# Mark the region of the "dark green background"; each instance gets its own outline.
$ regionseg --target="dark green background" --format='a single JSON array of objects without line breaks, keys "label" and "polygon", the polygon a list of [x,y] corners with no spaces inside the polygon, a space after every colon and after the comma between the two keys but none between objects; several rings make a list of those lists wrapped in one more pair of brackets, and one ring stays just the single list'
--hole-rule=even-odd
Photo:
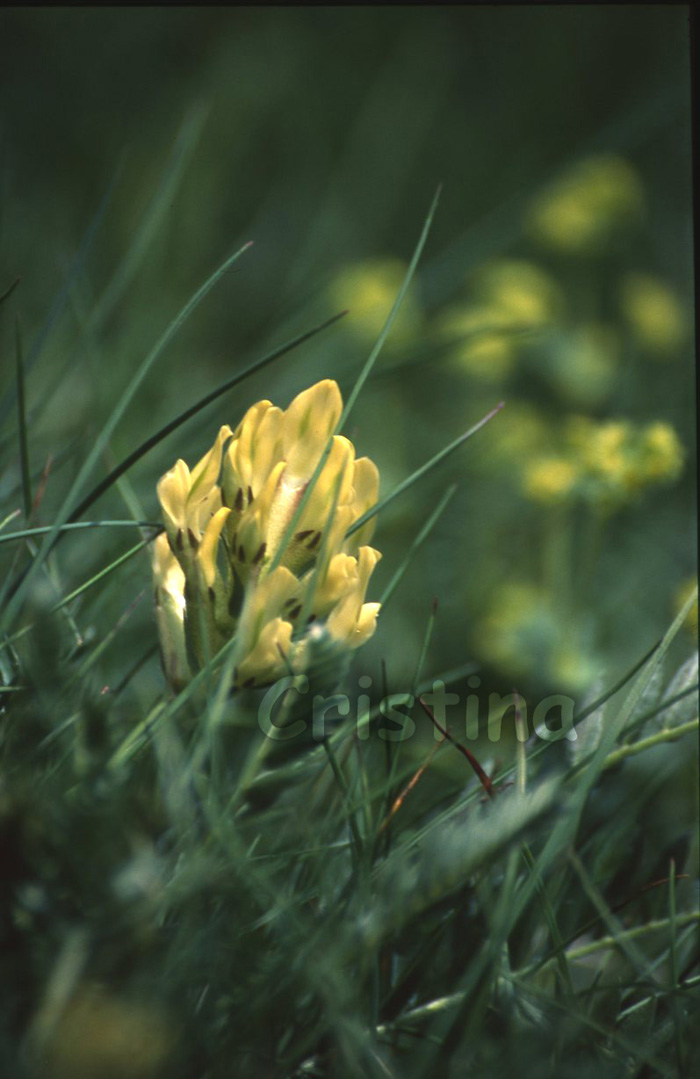
[{"label": "dark green background", "polygon": [[[23,278],[0,328],[3,391],[14,383],[12,315],[18,313],[30,356],[108,189],[95,238],[71,281],[68,299],[28,377],[32,468],[39,474],[49,454],[57,458],[39,516],[47,523],[92,436],[137,365],[190,294],[228,253],[248,238],[256,243],[201,307],[146,381],[112,442],[112,461],[243,365],[332,312],[326,286],[340,268],[355,260],[410,257],[436,186],[444,192],[415,285],[427,320],[464,292],[469,272],[494,255],[537,258],[522,231],[523,210],[541,187],[583,156],[600,151],[624,156],[643,178],[648,204],[644,224],[616,256],[618,266],[641,267],[667,281],[690,311],[692,281],[688,10],[683,6],[474,7],[5,9],[0,13],[0,291],[21,274]],[[494,581],[531,575],[540,555],[539,510],[524,503],[505,477],[488,470],[489,430],[383,517],[373,542],[386,553],[370,598],[375,598],[450,479],[461,481],[457,497],[410,571],[367,654],[370,667],[383,655],[398,683],[414,670],[433,596],[441,605],[425,673],[480,658],[477,627]],[[661,369],[632,365],[618,392],[595,416],[674,423],[690,454],[682,481],[619,516],[607,534],[596,580],[584,603],[595,651],[611,667],[638,656],[660,635],[672,614],[674,592],[695,570],[693,454],[695,421],[691,340],[681,358]],[[504,390],[484,388],[450,368],[424,337],[414,344],[390,341],[357,407],[348,434],[381,465],[384,493],[499,400],[530,400],[555,422],[564,407],[545,385],[525,374]],[[147,518],[156,517],[155,482],[179,455],[193,464],[222,422],[235,423],[248,405],[263,395],[282,405],[317,377],[336,377],[347,392],[370,347],[353,332],[352,314],[337,328],[252,381],[163,444],[134,470],[131,479]],[[91,331],[89,315],[129,253],[188,117],[200,116],[202,129],[154,236],[107,318]],[[76,586],[130,542],[121,536],[65,540],[58,562],[64,591]],[[79,620],[101,634],[149,581],[145,558],[123,570],[124,591],[88,599]],[[154,627],[146,598],[107,664],[105,679],[153,640]],[[7,438],[0,484],[5,514],[19,504],[16,445]],[[93,511],[95,516],[126,516],[120,496],[112,491]],[[525,680],[536,693],[552,687],[547,672],[534,668]],[[493,683],[508,686],[508,672],[493,671]]]}]

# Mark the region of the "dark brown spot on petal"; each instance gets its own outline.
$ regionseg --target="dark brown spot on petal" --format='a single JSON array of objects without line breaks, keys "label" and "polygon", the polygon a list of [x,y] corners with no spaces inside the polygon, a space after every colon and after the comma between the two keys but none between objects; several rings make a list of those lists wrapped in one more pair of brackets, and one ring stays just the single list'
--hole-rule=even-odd
[{"label": "dark brown spot on petal", "polygon": [[257,565],[263,558],[265,554],[266,550],[266,543],[262,542],[260,546],[253,559],[253,564]]},{"label": "dark brown spot on petal", "polygon": [[183,534],[182,529],[178,529],[176,536],[175,542],[176,548],[177,546],[178,551],[182,551],[184,543],[183,542]]},{"label": "dark brown spot on petal", "polygon": [[317,546],[321,538],[321,531],[316,531],[306,545],[308,549],[312,549]]},{"label": "dark brown spot on petal", "polygon": [[209,586],[208,591],[209,598],[211,602],[215,602],[215,592],[213,587]]},{"label": "dark brown spot on petal", "polygon": [[297,603],[294,607],[289,613],[289,618],[293,620],[297,618],[301,610],[301,604]]},{"label": "dark brown spot on petal", "polygon": [[307,620],[307,625],[312,624],[316,619],[316,614],[312,612],[309,616]]},{"label": "dark brown spot on petal", "polygon": [[314,530],[309,529],[300,531],[295,534],[294,539],[299,542],[302,542],[312,535],[313,531]]},{"label": "dark brown spot on petal", "polygon": [[253,495],[252,487],[249,484],[247,488],[247,492],[248,504],[250,504],[253,500],[254,496]]},{"label": "dark brown spot on petal", "polygon": [[189,542],[192,548],[196,550],[199,545],[199,541],[193,532],[189,527],[187,533]]},{"label": "dark brown spot on petal", "polygon": [[240,513],[243,509],[244,503],[243,489],[239,488],[238,492],[237,492],[234,505],[236,510]]},{"label": "dark brown spot on petal", "polygon": [[246,553],[243,545],[239,545],[237,554],[239,561],[244,562],[246,561]]},{"label": "dark brown spot on petal", "polygon": [[220,492],[222,507],[228,508],[228,505],[224,489],[225,488],[221,487]]},{"label": "dark brown spot on petal", "polygon": [[255,684],[255,676],[250,676],[242,685],[243,688],[252,688]]}]

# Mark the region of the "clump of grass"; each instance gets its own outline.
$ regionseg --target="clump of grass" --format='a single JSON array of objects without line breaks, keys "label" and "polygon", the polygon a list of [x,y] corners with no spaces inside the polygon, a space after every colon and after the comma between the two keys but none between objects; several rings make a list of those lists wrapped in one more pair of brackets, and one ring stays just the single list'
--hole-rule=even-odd
[{"label": "clump of grass", "polygon": [[[129,404],[186,319],[245,251],[241,247],[196,291],[137,368],[56,506],[46,506],[37,475],[20,334],[17,339],[18,482],[0,516],[6,564],[0,654],[2,739],[1,824],[5,863],[1,899],[0,1051],[4,1075],[66,1079],[168,1076],[203,1079],[237,1077],[492,1075],[691,1075],[697,1056],[697,842],[677,793],[697,775],[689,736],[697,732],[697,669],[667,670],[693,595],[649,655],[578,711],[569,740],[519,741],[513,760],[491,766],[423,698],[436,681],[462,689],[467,672],[425,672],[428,644],[438,612],[433,609],[410,687],[391,684],[393,642],[386,641],[385,683],[368,695],[361,675],[327,655],[316,655],[310,688],[289,678],[275,695],[287,725],[278,741],[264,736],[259,722],[271,689],[233,692],[230,643],[178,692],[169,695],[158,672],[153,619],[146,617],[131,636],[134,612],[148,605],[146,549],[161,527],[142,512],[128,474],[159,442],[252,374],[308,340],[306,332],[235,375],[94,478]],[[381,603],[389,604],[453,496],[451,486],[405,542],[403,561],[391,568]],[[348,397],[344,420],[369,377],[416,269],[435,208],[434,203],[391,312]],[[387,493],[371,512],[378,514],[484,425],[481,420]],[[116,488],[131,516],[84,520],[100,498]],[[322,725],[313,698],[336,695],[336,716]],[[102,311],[134,264],[130,259],[95,309]],[[123,529],[132,527],[142,539],[123,550]],[[431,739],[436,738],[415,753],[406,734]],[[80,541],[84,573],[67,554]],[[450,757],[450,773],[433,767]]]}]

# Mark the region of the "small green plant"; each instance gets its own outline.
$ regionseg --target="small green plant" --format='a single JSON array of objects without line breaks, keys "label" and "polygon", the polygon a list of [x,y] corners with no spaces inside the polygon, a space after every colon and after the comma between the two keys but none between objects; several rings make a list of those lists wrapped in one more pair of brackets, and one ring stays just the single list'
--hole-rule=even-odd
[{"label": "small green plant", "polygon": [[[517,693],[511,702],[517,742],[484,748],[456,710],[448,716],[438,685],[461,701],[474,668],[424,671],[438,610],[434,604],[409,683],[393,683],[394,653],[404,660],[404,639],[382,637],[386,612],[452,501],[454,485],[424,511],[416,535],[401,532],[401,553],[382,590],[373,577],[386,509],[443,463],[501,409],[499,405],[380,496],[378,470],[342,433],[411,286],[437,204],[436,198],[384,324],[344,403],[336,381],[327,376],[294,396],[284,412],[265,399],[225,425],[192,471],[181,458],[156,484],[164,522],[146,518],[128,476],[144,460],[152,491],[159,473],[150,456],[163,439],[329,324],[299,335],[232,376],[114,463],[111,451],[117,426],[181,327],[249,245],[239,249],[188,300],[135,371],[86,452],[67,456],[74,477],[59,498],[34,474],[33,417],[25,394],[27,364],[18,327],[13,405],[19,450],[0,530],[6,569],[0,625],[0,825],[5,865],[0,896],[0,1062],[11,1079],[200,1079],[469,1076],[678,1076],[693,1074],[697,1059],[697,833],[688,810],[697,773],[697,667],[677,646],[698,589],[687,593],[671,626],[629,672],[596,688],[576,653],[569,667],[589,690],[563,739],[550,730],[531,737]],[[559,456],[544,456],[536,422],[522,473],[527,497],[549,508],[616,498],[677,476],[683,455],[671,426],[582,422],[562,434]],[[499,332],[525,316],[531,330],[557,310],[555,290],[517,261],[490,271],[483,285],[481,348],[459,352],[471,371],[498,356],[508,368],[516,348],[499,349]],[[531,641],[546,661],[565,641],[548,597],[507,583],[484,630],[484,650],[525,678]],[[558,211],[534,210],[533,226],[553,240],[597,245],[603,218],[619,210],[616,183],[627,185],[623,217],[637,213],[637,190],[619,162],[600,169],[589,219],[577,212],[577,184],[557,189]],[[119,492],[129,517],[84,519],[109,491]],[[382,678],[372,682],[361,647],[371,640],[382,646]],[[149,611],[132,644],[125,630],[142,596]],[[474,329],[451,312],[442,325],[454,334]],[[110,547],[129,528],[141,538],[125,550]],[[95,309],[112,302],[114,282]]]}]

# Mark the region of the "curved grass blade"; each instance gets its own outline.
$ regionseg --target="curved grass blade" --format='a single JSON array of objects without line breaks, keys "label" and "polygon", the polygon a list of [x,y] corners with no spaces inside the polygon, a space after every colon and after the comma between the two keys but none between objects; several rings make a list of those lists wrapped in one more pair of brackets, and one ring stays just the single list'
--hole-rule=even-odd
[{"label": "curved grass blade", "polygon": [[401,306],[426,242],[441,193],[441,186],[439,186],[433,199],[420,236],[400,289],[380,334],[352,389],[335,429],[330,436],[323,453],[283,534],[276,552],[265,570],[270,573],[280,564],[290,540],[295,531],[332,448],[334,436],[342,430],[362,389],[374,366]]},{"label": "curved grass blade", "polygon": [[161,441],[204,408],[243,381],[341,319],[347,312],[343,311],[273,350],[237,374],[184,411],[142,443],[106,476],[86,497],[70,515],[69,521],[74,522],[129,469]]},{"label": "curved grass blade", "polygon": [[49,534],[45,538],[28,572],[21,580],[9,600],[5,609],[2,624],[5,629],[11,625],[19,610],[25,593],[48,554],[62,525],[67,522],[72,504],[94,468],[140,385],[172,339],[205,297],[243,253],[252,245],[249,241],[227,258],[221,265],[194,294],[169,325],[136,371],[103,427],[67,495]]},{"label": "curved grass blade", "polygon": [[454,452],[465,442],[479,431],[504,407],[504,402],[500,402],[496,407],[471,428],[454,440],[402,482],[388,495],[364,513],[351,527],[345,535],[350,536],[374,516],[381,512],[388,505]]},{"label": "curved grass blade", "polygon": [[23,354],[21,329],[18,317],[15,324],[16,356],[16,378],[18,413],[18,434],[21,480],[25,520],[29,520],[32,508],[31,480],[29,463],[27,427]]}]

